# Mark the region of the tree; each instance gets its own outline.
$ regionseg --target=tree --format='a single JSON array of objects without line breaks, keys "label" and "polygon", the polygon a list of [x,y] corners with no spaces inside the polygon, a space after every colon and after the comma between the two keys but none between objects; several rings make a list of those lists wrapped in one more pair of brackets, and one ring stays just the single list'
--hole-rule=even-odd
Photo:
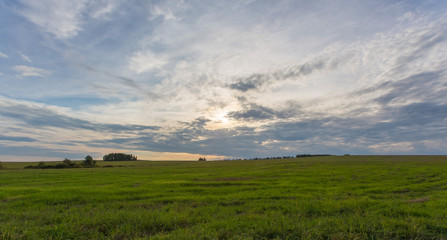
[{"label": "tree", "polygon": [[199,158],[198,161],[207,161],[205,157],[201,158]]},{"label": "tree", "polygon": [[72,166],[73,164],[71,160],[67,158],[66,157],[63,161],[63,165],[64,164],[68,166]]},{"label": "tree", "polygon": [[90,155],[87,155],[85,158],[85,159],[82,163],[83,166],[86,167],[94,167],[96,163]]}]

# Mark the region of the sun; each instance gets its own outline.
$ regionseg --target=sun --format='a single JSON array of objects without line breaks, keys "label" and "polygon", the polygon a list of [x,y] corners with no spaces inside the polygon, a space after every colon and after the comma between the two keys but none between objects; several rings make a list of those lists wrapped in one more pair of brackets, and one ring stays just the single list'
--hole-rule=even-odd
[{"label": "sun", "polygon": [[227,116],[228,113],[225,111],[223,111],[218,113],[212,118],[213,122],[222,124],[226,124],[230,121],[229,120]]},{"label": "sun", "polygon": [[227,128],[231,127],[234,123],[228,116],[229,110],[223,110],[221,109],[210,113],[209,118],[212,121],[206,126],[210,129],[216,129]]}]

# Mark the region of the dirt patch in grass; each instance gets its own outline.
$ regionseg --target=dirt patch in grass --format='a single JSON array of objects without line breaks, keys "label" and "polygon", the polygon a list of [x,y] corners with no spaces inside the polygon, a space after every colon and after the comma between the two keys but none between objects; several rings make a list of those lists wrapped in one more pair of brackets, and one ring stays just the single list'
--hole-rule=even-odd
[{"label": "dirt patch in grass", "polygon": [[417,199],[413,199],[409,200],[409,202],[416,203],[422,202],[426,202],[429,201],[429,198],[415,198]]},{"label": "dirt patch in grass", "polygon": [[195,181],[200,181],[223,182],[233,182],[242,181],[246,181],[254,179],[254,177],[218,177],[220,178],[206,179],[195,179]]},{"label": "dirt patch in grass", "polygon": [[245,181],[255,179],[252,177],[224,177],[222,178],[216,178],[211,181]]}]

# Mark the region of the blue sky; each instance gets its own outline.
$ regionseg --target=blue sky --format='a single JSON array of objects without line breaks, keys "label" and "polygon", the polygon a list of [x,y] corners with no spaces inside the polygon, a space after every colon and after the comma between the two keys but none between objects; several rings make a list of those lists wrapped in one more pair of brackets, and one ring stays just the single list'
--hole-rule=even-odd
[{"label": "blue sky", "polygon": [[0,12],[0,161],[27,161],[80,159],[89,154],[98,159],[110,152],[134,153],[141,159],[187,160],[205,156],[209,159],[262,157],[292,155],[304,153],[357,154],[447,154],[447,3],[441,0],[411,1],[368,0],[264,1],[249,0],[231,1],[181,1],[29,0],[11,1],[1,0]]}]

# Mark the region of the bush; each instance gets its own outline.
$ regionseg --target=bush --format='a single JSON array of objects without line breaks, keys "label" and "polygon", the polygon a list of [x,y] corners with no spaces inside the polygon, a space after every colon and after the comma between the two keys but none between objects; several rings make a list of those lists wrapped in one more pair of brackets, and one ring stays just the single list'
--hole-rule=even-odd
[{"label": "bush", "polygon": [[53,166],[51,166],[57,169],[64,168],[68,168],[71,166],[61,163],[63,164],[57,164]]}]

